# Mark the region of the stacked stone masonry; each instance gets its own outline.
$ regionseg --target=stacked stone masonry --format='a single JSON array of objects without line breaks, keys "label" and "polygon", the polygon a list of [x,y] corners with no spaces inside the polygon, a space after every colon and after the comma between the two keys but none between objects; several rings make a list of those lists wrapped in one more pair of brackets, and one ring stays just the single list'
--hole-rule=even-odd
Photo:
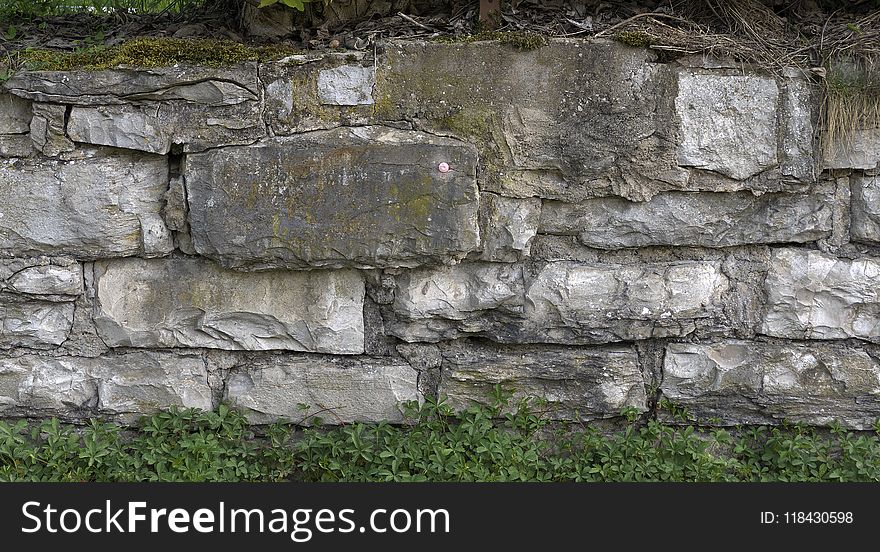
[{"label": "stacked stone masonry", "polygon": [[742,64],[698,57],[659,60],[651,51],[603,41],[555,40],[533,51],[519,51],[495,42],[461,43],[389,42],[374,53],[297,54],[276,62],[219,68],[187,67],[15,73],[0,89],[0,418],[57,416],[74,421],[98,415],[125,423],[172,405],[210,409],[223,402],[243,410],[253,422],[301,421],[318,412],[327,423],[403,419],[402,403],[440,394],[456,409],[486,401],[498,383],[519,398],[544,398],[553,417],[572,420],[616,419],[625,411],[668,417],[658,405],[677,404],[708,425],[800,423],[868,429],[880,416],[880,129],[860,129],[847,143],[825,144],[819,120],[820,89],[810,76],[791,70],[777,76]]}]

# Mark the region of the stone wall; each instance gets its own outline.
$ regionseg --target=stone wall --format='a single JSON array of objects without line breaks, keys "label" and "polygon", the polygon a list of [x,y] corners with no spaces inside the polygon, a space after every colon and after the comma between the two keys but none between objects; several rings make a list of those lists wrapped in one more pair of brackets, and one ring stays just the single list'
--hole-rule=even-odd
[{"label": "stone wall", "polygon": [[256,424],[319,412],[328,423],[402,419],[399,403],[440,393],[456,408],[484,400],[497,382],[523,397],[545,397],[556,418],[590,420],[618,417],[624,408],[661,416],[660,399],[681,405],[706,424],[802,422],[868,428],[880,414],[880,131],[868,129],[819,155],[819,89],[795,70],[777,76],[724,60],[697,58],[659,60],[652,52],[607,42],[558,40],[524,53],[499,44],[389,43],[375,55],[353,52],[293,56],[279,62],[216,68],[186,67],[19,73],[3,85],[0,107],[0,417],[104,417],[129,423],[141,414],[176,405],[209,409],[224,401],[244,410]]}]

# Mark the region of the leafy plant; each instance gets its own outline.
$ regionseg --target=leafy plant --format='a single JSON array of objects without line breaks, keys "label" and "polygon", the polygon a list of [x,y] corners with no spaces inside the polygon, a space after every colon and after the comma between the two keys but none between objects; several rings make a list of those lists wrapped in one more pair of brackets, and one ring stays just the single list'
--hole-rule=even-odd
[{"label": "leafy plant", "polygon": [[838,426],[823,430],[795,425],[704,429],[693,425],[671,426],[656,420],[639,423],[637,411],[625,411],[627,423],[614,433],[570,422],[551,422],[533,402],[511,403],[511,396],[498,387],[489,404],[455,412],[442,400],[428,399],[422,404],[405,404],[406,425],[356,423],[333,428],[313,426],[304,430],[282,423],[259,428],[249,426],[244,415],[223,405],[213,412],[173,409],[146,418],[131,432],[112,424],[92,420],[84,426],[63,425],[56,418],[37,423],[0,421],[0,481],[487,481],[880,481],[880,423],[873,433],[855,433]]},{"label": "leafy plant", "polygon": [[288,7],[296,9],[300,11],[305,11],[305,4],[315,0],[261,0],[259,7],[263,8],[274,5],[280,3]]}]

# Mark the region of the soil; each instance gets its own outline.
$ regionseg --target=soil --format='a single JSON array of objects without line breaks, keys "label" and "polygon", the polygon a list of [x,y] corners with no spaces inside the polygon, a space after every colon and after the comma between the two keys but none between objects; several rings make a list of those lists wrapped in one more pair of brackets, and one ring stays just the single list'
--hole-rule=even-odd
[{"label": "soil", "polygon": [[[251,36],[242,28],[241,8],[233,6],[244,0],[208,0],[210,5],[187,14],[151,15],[120,13],[99,17],[87,14],[68,15],[41,20],[0,22],[0,67],[4,64],[2,55],[30,48],[76,51],[95,46],[113,46],[137,37],[207,38],[236,41],[251,45],[282,44],[296,49],[317,50],[332,48],[367,49],[380,39],[397,38],[450,39],[472,35],[481,31],[478,0],[404,2],[381,0],[341,0],[325,8],[320,1],[309,5],[305,14],[296,14],[290,34],[270,39]],[[502,17],[496,30],[502,32],[533,33],[554,37],[608,35],[646,45],[687,53],[691,41],[696,52],[712,48],[712,37],[755,34],[751,38],[763,46],[764,36],[770,32],[770,41],[798,44],[814,40],[818,43],[829,26],[850,25],[880,11],[880,0],[837,2],[818,0],[739,0],[729,3],[722,0],[608,1],[592,0],[509,0],[502,3]],[[753,29],[742,21],[718,12],[733,3],[745,6],[744,13],[755,6],[770,10],[771,18],[756,16]],[[330,8],[347,3],[361,6],[341,16]],[[401,5],[410,6],[406,13],[393,11]],[[821,63],[821,59],[807,60],[800,64]],[[702,35],[703,40],[688,40],[695,35]],[[766,56],[777,55],[771,47]],[[855,37],[861,30],[855,29],[850,33]],[[810,45],[802,49],[810,56]]]}]

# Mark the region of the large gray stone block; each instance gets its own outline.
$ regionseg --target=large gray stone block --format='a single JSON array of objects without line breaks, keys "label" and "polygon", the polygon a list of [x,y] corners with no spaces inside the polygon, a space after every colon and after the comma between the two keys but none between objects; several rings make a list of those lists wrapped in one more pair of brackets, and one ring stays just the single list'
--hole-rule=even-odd
[{"label": "large gray stone block", "polygon": [[208,385],[208,376],[203,360],[197,356],[185,356],[161,352],[133,352],[92,358],[64,356],[58,358],[30,355],[0,359],[0,415],[7,417],[35,417],[58,416],[65,418],[85,418],[97,415],[109,416],[127,423],[135,421],[139,416],[176,406],[209,410],[214,407],[212,390]]},{"label": "large gray stone block", "polygon": [[449,405],[458,411],[476,404],[489,404],[496,384],[513,394],[511,405],[515,406],[521,400],[545,399],[548,404],[540,410],[546,410],[550,419],[587,420],[619,416],[624,408],[633,408],[641,412],[647,410],[645,384],[639,368],[638,356],[632,347],[503,346],[459,339],[441,346],[443,362],[439,396],[446,397]]},{"label": "large gray stone block", "polygon": [[168,254],[173,248],[171,237],[160,215],[162,196],[168,185],[168,165],[165,157],[141,154],[129,154],[114,150],[86,151],[70,161],[35,159],[0,160],[0,253],[15,256],[40,255],[69,255],[82,259],[90,259],[136,255],[154,256]]},{"label": "large gray stone block", "polygon": [[245,63],[237,65],[217,68],[182,65],[152,68],[121,68],[99,71],[84,70],[64,71],[19,71],[7,81],[5,88],[15,95],[35,101],[83,106],[116,105],[155,101],[186,101],[208,105],[228,105],[252,99],[259,94],[260,86],[256,63]]},{"label": "large gray stone block", "polygon": [[232,370],[227,381],[224,400],[234,407],[243,410],[252,423],[269,423],[280,420],[310,423],[310,417],[316,415],[329,425],[356,422],[403,421],[402,403],[422,400],[417,385],[418,373],[405,362],[387,358],[353,358],[285,355],[254,360]]},{"label": "large gray stone block", "polygon": [[766,307],[761,332],[767,335],[796,339],[835,339],[858,338],[880,343],[880,259],[865,257],[854,260],[840,259],[818,251],[795,249],[778,249],[773,251],[769,273],[765,281]]},{"label": "large gray stone block", "polygon": [[[475,179],[476,150],[469,144],[450,139],[384,127],[358,127],[315,132],[266,140],[253,146],[222,148],[187,157],[184,174],[187,188],[192,238],[196,251],[231,267],[269,267],[410,266],[459,258],[479,248],[478,197]],[[438,170],[439,163],[447,163],[452,169],[445,173]]]},{"label": "large gray stone block", "polygon": [[360,274],[352,270],[299,272],[277,271],[246,273],[225,269],[207,260],[177,258],[157,260],[129,259],[95,262],[96,291],[95,320],[100,337],[111,347],[201,347],[240,350],[280,349],[341,354],[358,354],[364,352],[364,327],[363,323],[364,281]]},{"label": "large gray stone block", "polygon": [[206,104],[194,101],[150,102],[144,105],[117,105],[73,107],[70,113],[67,129],[70,138],[78,142],[138,150],[165,155],[169,153],[174,145],[180,145],[183,152],[197,152],[216,146],[250,144],[267,134],[260,118],[261,105],[256,96],[249,93],[251,97],[235,103]]},{"label": "large gray stone block", "polygon": [[700,320],[712,325],[725,325],[723,294],[731,287],[718,262],[686,261],[666,263],[610,264],[558,261],[547,264],[533,276],[525,277],[521,266],[510,264],[471,263],[436,269],[421,269],[396,278],[394,309],[396,320],[387,326],[392,334],[406,341],[436,341],[470,335],[484,336],[499,342],[581,344],[612,342],[685,335],[693,332]]},{"label": "large gray stone block", "polygon": [[529,286],[526,295],[526,315],[529,320],[530,332],[542,340],[559,343],[576,342],[609,342],[686,335],[694,331],[696,322],[701,319],[723,319],[723,294],[730,288],[728,278],[721,272],[721,262],[705,261],[687,261],[625,265],[603,264],[585,264],[569,261],[559,261],[547,265]]},{"label": "large gray stone block", "polygon": [[748,192],[732,193],[662,193],[645,202],[631,202],[621,198],[596,198],[577,204],[547,201],[543,207],[539,231],[546,234],[577,235],[581,244],[602,249],[614,249],[666,245],[685,245],[715,247],[764,243],[808,242],[827,237],[831,234],[833,204],[831,190],[824,189],[812,194],[767,194],[756,196]]},{"label": "large gray stone block", "polygon": [[836,422],[855,429],[870,429],[880,416],[880,362],[863,349],[819,344],[770,343],[739,341],[729,341],[713,344],[671,344],[666,348],[661,389],[664,396],[675,404],[684,407],[700,421],[727,424],[763,424],[787,421],[818,425],[826,425]]}]

